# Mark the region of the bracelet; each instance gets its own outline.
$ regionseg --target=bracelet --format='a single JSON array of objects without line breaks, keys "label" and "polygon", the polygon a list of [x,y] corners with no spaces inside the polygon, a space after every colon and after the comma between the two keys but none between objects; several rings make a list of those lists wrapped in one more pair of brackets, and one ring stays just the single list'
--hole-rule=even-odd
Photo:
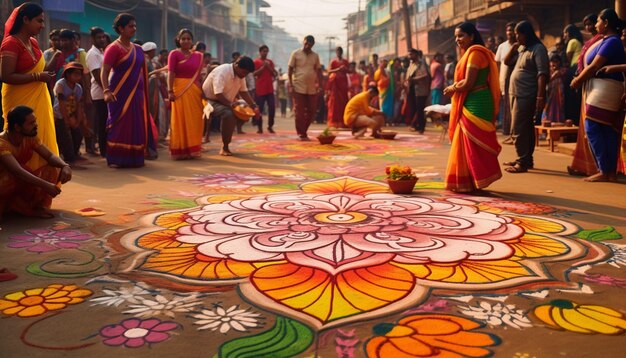
[{"label": "bracelet", "polygon": [[111,90],[108,88],[107,88],[103,90],[103,93],[111,93]]},{"label": "bracelet", "polygon": [[545,99],[545,97],[536,97],[536,99]]}]

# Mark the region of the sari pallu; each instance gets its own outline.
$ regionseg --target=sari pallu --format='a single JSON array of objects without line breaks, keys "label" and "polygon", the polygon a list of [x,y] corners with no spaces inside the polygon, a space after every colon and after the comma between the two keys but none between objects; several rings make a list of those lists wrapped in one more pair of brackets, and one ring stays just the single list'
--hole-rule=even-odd
[{"label": "sari pallu", "polygon": [[389,84],[384,97],[381,103],[381,109],[386,116],[388,121],[392,121],[394,117],[395,93],[395,76],[393,66],[394,61],[393,60],[389,62],[388,69],[388,73],[389,77],[388,78]]},{"label": "sari pallu", "polygon": [[446,189],[461,192],[468,192],[486,187],[503,176],[497,158],[501,148],[497,140],[494,122],[499,108],[499,102],[501,94],[499,86],[499,73],[491,52],[483,46],[475,45],[469,48],[461,59],[455,71],[455,82],[465,79],[468,65],[486,73],[480,73],[474,88],[467,92],[456,92],[452,98],[452,107],[450,117],[449,133],[452,144],[446,172]]},{"label": "sari pallu", "polygon": [[[595,159],[591,150],[586,133],[585,125],[586,111],[587,86],[582,86],[582,99],[580,116],[579,121],[579,127],[575,149],[573,153],[573,158],[571,166],[567,167],[570,174],[582,173],[588,176],[592,175],[598,172],[598,170]],[[601,42],[603,35],[598,34],[588,41],[583,48],[578,61],[578,71],[579,73],[584,69],[585,65],[584,60],[588,51],[601,44]]]},{"label": "sari pallu", "polygon": [[176,99],[172,104],[170,147],[170,152],[172,159],[181,159],[201,156],[201,148],[204,125],[203,116],[202,90],[196,84],[197,79],[200,74],[201,67],[201,58],[196,73],[193,78],[174,78],[174,92]]},{"label": "sari pallu", "polygon": [[[16,85],[2,83],[2,104],[5,119],[4,128],[6,130],[8,126],[6,116],[9,110],[19,105],[24,105],[32,108],[37,119],[37,135],[43,144],[55,155],[59,155],[58,145],[57,145],[53,111],[47,85],[43,82],[32,82],[24,84]],[[48,164],[47,161],[35,153],[26,165],[33,171],[36,171]],[[45,67],[45,62],[42,56],[34,67],[24,74],[29,74],[43,72]]]},{"label": "sari pallu", "polygon": [[144,165],[144,157],[150,149],[152,155],[156,154],[156,138],[154,134],[156,128],[148,112],[147,85],[147,71],[143,52],[139,50],[137,45],[133,45],[127,54],[123,56],[113,68],[113,74],[110,80],[110,88],[117,101],[108,103],[109,115],[107,122],[107,148],[106,155],[108,165],[120,167],[140,167]]}]

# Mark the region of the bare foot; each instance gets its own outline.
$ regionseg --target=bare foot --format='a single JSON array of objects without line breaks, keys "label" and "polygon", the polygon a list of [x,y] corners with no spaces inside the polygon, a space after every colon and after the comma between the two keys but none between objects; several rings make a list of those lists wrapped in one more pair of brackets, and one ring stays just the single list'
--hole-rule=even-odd
[{"label": "bare foot", "polygon": [[227,148],[223,148],[220,152],[219,154],[222,156],[231,156],[234,154]]},{"label": "bare foot", "polygon": [[612,181],[608,178],[610,177],[600,172],[586,178],[582,179],[587,182],[605,182]]},{"label": "bare foot", "polygon": [[354,138],[358,139],[364,136],[367,130],[366,126],[365,128],[362,128],[357,131],[353,133]]}]

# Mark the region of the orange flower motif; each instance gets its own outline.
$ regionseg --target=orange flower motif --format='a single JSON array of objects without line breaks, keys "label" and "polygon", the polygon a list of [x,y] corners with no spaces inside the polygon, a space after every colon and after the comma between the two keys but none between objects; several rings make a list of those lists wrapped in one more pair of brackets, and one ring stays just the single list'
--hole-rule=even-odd
[{"label": "orange flower motif", "polygon": [[455,357],[459,356],[470,357],[485,357],[493,354],[490,350],[483,347],[498,345],[500,341],[497,337],[489,334],[471,331],[482,326],[482,325],[474,321],[460,317],[448,315],[425,314],[427,315],[413,315],[403,318],[396,324],[381,323],[375,326],[373,330],[377,336],[369,340],[366,345],[366,350],[368,357]]},{"label": "orange flower motif", "polygon": [[50,311],[62,309],[71,304],[75,304],[83,302],[85,297],[90,296],[93,292],[87,289],[81,288],[75,285],[68,285],[55,284],[42,288],[35,288],[11,293],[5,296],[4,299],[0,299],[0,311],[6,315],[16,315],[20,317],[29,317],[38,316]]}]

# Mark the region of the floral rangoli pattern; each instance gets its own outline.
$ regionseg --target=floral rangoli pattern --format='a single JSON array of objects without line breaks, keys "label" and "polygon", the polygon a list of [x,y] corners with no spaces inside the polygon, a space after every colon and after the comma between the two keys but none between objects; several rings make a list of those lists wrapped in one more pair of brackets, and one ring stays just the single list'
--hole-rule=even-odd
[{"label": "floral rangoli pattern", "polygon": [[480,203],[469,198],[442,197],[432,198],[389,194],[386,184],[347,177],[303,183],[299,190],[241,197],[207,196],[198,200],[199,207],[155,214],[144,218],[145,229],[124,235],[122,244],[138,254],[128,271],[136,269],[186,283],[213,285],[238,284],[243,295],[251,302],[265,308],[288,315],[319,329],[404,309],[426,301],[432,288],[467,290],[498,289],[556,283],[545,264],[557,260],[597,260],[605,254],[593,243],[582,243],[566,237],[579,230],[575,226],[562,221],[515,214],[499,214],[479,210]]}]

